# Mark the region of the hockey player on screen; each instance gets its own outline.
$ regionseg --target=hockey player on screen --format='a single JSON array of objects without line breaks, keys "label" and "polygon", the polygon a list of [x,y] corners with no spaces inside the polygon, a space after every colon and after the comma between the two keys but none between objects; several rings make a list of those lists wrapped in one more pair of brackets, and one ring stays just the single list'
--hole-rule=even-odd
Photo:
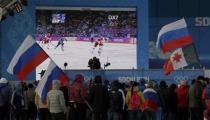
[{"label": "hockey player on screen", "polygon": [[61,37],[57,44],[55,48],[55,49],[59,46],[61,45],[61,50],[64,51],[64,40],[67,41],[63,36],[62,39]]},{"label": "hockey player on screen", "polygon": [[103,43],[103,39],[102,38],[98,38],[95,42],[93,48],[92,53],[94,53],[94,51],[98,46],[98,55],[100,56],[102,51]]},{"label": "hockey player on screen", "polygon": [[42,44],[46,45],[48,50],[49,48],[49,43],[51,42],[50,33],[49,33],[45,34],[45,35],[42,39]]}]

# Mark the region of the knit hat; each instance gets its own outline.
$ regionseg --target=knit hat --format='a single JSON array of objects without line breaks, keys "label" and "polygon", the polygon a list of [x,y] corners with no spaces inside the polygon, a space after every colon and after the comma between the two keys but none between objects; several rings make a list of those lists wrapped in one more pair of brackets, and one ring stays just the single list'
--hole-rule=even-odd
[{"label": "knit hat", "polygon": [[0,80],[0,83],[8,83],[8,80],[5,80],[7,79],[2,77]]}]

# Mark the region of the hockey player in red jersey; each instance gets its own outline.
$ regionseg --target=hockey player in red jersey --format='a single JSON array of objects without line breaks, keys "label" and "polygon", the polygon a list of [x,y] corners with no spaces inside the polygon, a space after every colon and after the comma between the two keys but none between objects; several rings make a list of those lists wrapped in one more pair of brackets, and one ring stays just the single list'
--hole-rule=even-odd
[{"label": "hockey player in red jersey", "polygon": [[51,42],[50,33],[49,33],[45,34],[46,35],[42,38],[41,42],[42,40],[42,48],[44,44],[45,46],[46,44],[48,50],[49,48],[49,43]]},{"label": "hockey player in red jersey", "polygon": [[92,52],[93,54],[94,52],[94,51],[98,46],[98,55],[100,56],[102,51],[103,43],[103,39],[101,38],[99,38],[95,41],[94,46]]}]

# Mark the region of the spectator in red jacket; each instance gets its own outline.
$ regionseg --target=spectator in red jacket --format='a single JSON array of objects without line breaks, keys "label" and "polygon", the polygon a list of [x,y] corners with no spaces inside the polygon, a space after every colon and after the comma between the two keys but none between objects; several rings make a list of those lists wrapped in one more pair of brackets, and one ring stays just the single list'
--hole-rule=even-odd
[{"label": "spectator in red jacket", "polygon": [[86,111],[86,107],[85,100],[87,97],[87,90],[84,84],[84,78],[81,74],[77,74],[75,77],[75,79],[71,85],[69,91],[69,97],[70,103],[70,107],[72,107],[72,111],[71,112],[73,113],[70,113],[73,120],[85,120]]},{"label": "spectator in red jacket", "polygon": [[188,104],[187,99],[188,89],[187,82],[185,80],[181,80],[183,81],[180,81],[180,85],[177,89],[176,92],[177,94],[178,104],[177,108],[178,106],[178,120],[187,120],[188,118]]}]

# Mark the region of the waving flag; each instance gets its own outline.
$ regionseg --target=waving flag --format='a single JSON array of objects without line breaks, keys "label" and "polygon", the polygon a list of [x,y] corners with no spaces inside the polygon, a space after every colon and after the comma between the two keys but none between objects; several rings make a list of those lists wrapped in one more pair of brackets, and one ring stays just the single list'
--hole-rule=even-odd
[{"label": "waving flag", "polygon": [[30,35],[28,35],[23,42],[15,54],[8,67],[7,70],[10,74],[16,75],[19,80],[24,80],[30,72],[32,72],[36,67],[37,66],[42,63],[42,62],[48,58],[48,55],[46,53],[36,42]]},{"label": "waving flag", "polygon": [[192,44],[192,37],[189,33],[187,27],[187,23],[186,25],[185,19],[180,19],[182,20],[179,20],[169,24],[162,27],[158,35],[158,37],[157,41],[156,46],[162,49],[163,53],[167,53],[166,52],[174,49],[177,48],[187,45]]},{"label": "waving flag", "polygon": [[182,48],[179,48],[173,52],[171,56],[166,62],[163,67],[165,74],[169,74],[173,71],[180,68],[187,66],[191,64],[196,63],[199,61],[198,58],[195,48],[193,44],[186,46]]},{"label": "waving flag", "polygon": [[41,81],[39,83],[35,91],[36,91],[43,101],[46,99],[47,94],[49,90],[52,85],[52,81],[55,80],[60,80],[61,86],[65,86],[67,84],[68,80],[68,78],[62,70],[52,61],[51,61],[45,73],[44,72],[44,76],[43,76]]}]

